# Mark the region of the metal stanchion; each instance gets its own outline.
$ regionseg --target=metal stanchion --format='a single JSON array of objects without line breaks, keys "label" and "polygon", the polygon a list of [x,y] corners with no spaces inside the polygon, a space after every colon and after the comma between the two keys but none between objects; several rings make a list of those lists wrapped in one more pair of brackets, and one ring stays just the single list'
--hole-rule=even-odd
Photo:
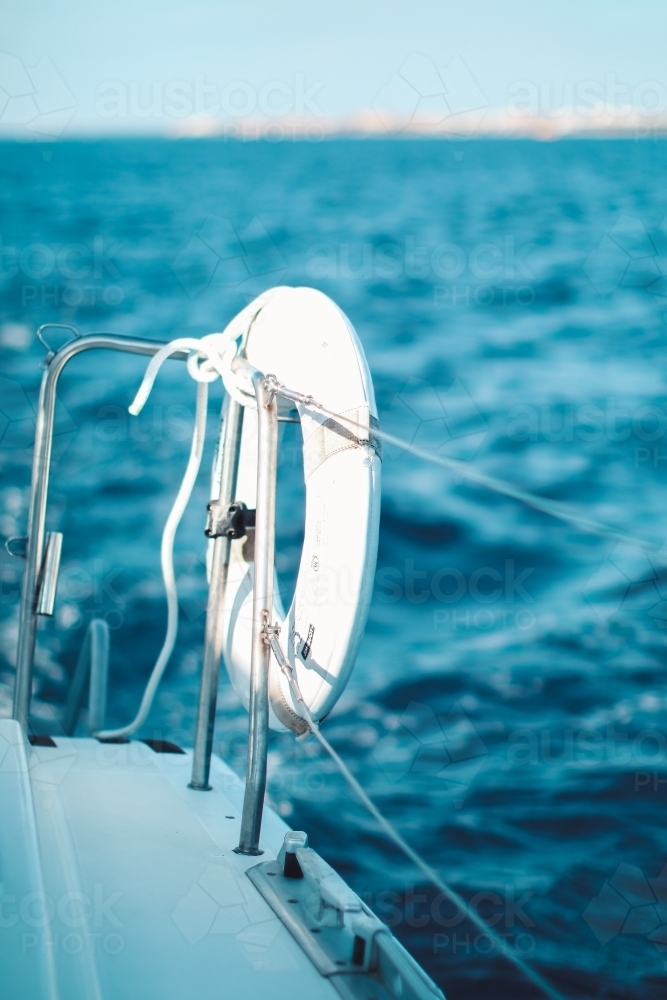
[{"label": "metal stanchion", "polygon": [[258,409],[258,455],[257,502],[254,559],[253,623],[249,713],[248,754],[246,781],[239,846],[235,849],[238,854],[260,855],[259,843],[266,781],[269,703],[268,698],[268,680],[271,649],[266,640],[265,628],[270,622],[273,606],[275,526],[278,434],[278,410],[273,377],[254,372],[252,378]]},{"label": "metal stanchion", "polygon": [[[197,790],[210,790],[209,777],[213,741],[220,663],[222,652],[222,625],[221,621],[231,548],[231,537],[226,534],[214,536],[211,564],[211,572],[208,596],[204,652],[201,678],[190,787]],[[227,397],[222,446],[222,464],[218,497],[211,506],[217,505],[221,509],[226,509],[233,500],[236,488],[243,418],[243,407],[231,397]]]}]

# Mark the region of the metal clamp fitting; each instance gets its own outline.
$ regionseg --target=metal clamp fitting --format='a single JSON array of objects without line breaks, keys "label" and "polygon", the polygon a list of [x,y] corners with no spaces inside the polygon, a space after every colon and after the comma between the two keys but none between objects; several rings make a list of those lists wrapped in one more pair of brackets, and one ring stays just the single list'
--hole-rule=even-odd
[{"label": "metal clamp fitting", "polygon": [[225,537],[236,539],[244,537],[247,533],[247,529],[255,526],[256,511],[248,509],[244,502],[236,501],[228,505],[221,504],[217,501],[211,501],[207,506],[208,515],[205,530],[206,536],[210,538]]},{"label": "metal clamp fitting", "polygon": [[268,373],[264,378],[262,384],[264,390],[268,395],[269,398],[265,401],[264,405],[268,407],[272,404],[276,394],[280,391],[281,385],[275,375]]},{"label": "metal clamp fitting", "polygon": [[268,610],[264,610],[262,614],[264,622],[262,627],[261,634],[262,639],[267,645],[272,645],[272,639],[277,639],[281,630],[279,625],[269,623],[269,614]]}]

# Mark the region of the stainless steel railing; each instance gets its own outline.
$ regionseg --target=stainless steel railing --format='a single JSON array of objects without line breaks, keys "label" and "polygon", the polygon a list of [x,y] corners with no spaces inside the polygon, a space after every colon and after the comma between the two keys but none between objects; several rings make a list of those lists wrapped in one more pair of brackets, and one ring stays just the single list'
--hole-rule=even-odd
[{"label": "stainless steel railing", "polygon": [[[197,790],[210,790],[209,779],[214,730],[220,663],[222,652],[222,632],[221,611],[227,578],[231,546],[231,538],[225,534],[214,538],[212,552],[210,578],[207,605],[205,640],[194,745],[192,774],[190,787]],[[222,464],[217,498],[212,501],[227,508],[234,498],[236,487],[244,408],[229,396],[226,406],[221,440],[222,452]]]},{"label": "stainless steel railing", "polygon": [[[45,552],[45,527],[57,386],[63,370],[72,358],[88,350],[103,349],[148,356],[154,355],[165,344],[161,342],[135,338],[124,338],[106,334],[95,334],[70,341],[54,353],[49,350],[40,389],[37,411],[27,534],[26,563],[22,584],[15,686],[12,716],[28,731],[37,622]],[[187,354],[179,353],[176,358],[186,360]],[[48,347],[41,335],[43,327],[37,332],[41,341]]]},{"label": "stainless steel railing", "polygon": [[258,452],[257,497],[254,556],[253,620],[249,712],[248,753],[246,779],[238,854],[260,855],[259,842],[266,783],[269,709],[268,694],[271,649],[266,639],[266,626],[270,625],[273,607],[278,431],[278,405],[271,377],[254,370],[251,376],[257,402],[258,416]]},{"label": "stainless steel railing", "polygon": [[[266,638],[273,605],[278,423],[278,409],[275,380],[252,368],[246,360],[238,358],[238,365],[245,367],[254,387],[258,409],[258,456],[253,623],[246,786],[238,853],[260,855],[259,843],[266,781],[268,730],[268,683],[271,648]],[[76,338],[53,353],[41,336],[42,328],[37,333],[48,350],[38,403],[28,520],[25,570],[22,585],[13,716],[28,731],[36,636],[37,615],[53,611],[61,538],[53,538],[45,552],[45,528],[57,387],[63,370],[72,358],[88,350],[103,349],[147,356],[155,355],[165,343],[100,333]],[[221,654],[221,630],[220,615],[229,564],[231,539],[223,536],[214,539],[211,579],[208,598],[204,654],[194,746],[191,788],[208,790]],[[226,408],[221,472],[217,503],[228,504],[234,499],[244,410],[237,402],[229,398]],[[187,360],[186,352],[171,355],[177,360]],[[82,663],[90,651],[82,650]],[[92,632],[86,638],[92,643]]]}]

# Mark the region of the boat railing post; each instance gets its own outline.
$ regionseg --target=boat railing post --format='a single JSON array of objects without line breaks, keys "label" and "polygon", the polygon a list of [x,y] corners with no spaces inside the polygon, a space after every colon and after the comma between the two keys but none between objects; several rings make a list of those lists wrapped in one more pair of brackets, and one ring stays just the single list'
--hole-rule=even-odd
[{"label": "boat railing post", "polygon": [[83,702],[86,682],[89,682],[89,696],[88,729],[91,734],[103,729],[106,709],[109,657],[109,625],[104,619],[92,619],[86,632],[70,687],[63,722],[64,734],[73,737]]},{"label": "boat railing post", "polygon": [[[197,790],[210,790],[209,780],[214,731],[220,665],[223,638],[222,619],[225,593],[231,549],[231,538],[227,535],[217,535],[213,541],[207,608],[204,649],[194,744],[192,772],[190,787]],[[237,401],[227,396],[220,442],[222,449],[221,470],[217,492],[212,501],[224,509],[233,501],[236,487],[244,409]]]},{"label": "boat railing post", "polygon": [[257,401],[258,421],[258,455],[256,517],[254,557],[253,621],[249,711],[248,750],[246,778],[239,845],[235,850],[238,854],[257,855],[263,853],[259,848],[259,843],[266,782],[269,708],[268,695],[268,682],[271,649],[266,640],[265,628],[270,622],[273,609],[273,597],[278,436],[278,407],[272,377],[254,371],[252,379]]},{"label": "boat railing post", "polygon": [[[28,731],[36,634],[45,544],[45,526],[57,385],[64,367],[75,355],[91,349],[107,349],[152,357],[165,343],[136,338],[125,338],[104,334],[93,334],[72,340],[54,353],[50,352],[46,359],[37,408],[25,558],[26,560],[22,583],[16,670],[12,717],[20,723],[24,730]],[[171,356],[185,361],[188,356],[186,352],[180,352]]]},{"label": "boat railing post", "polygon": [[110,645],[108,623],[102,619],[92,619],[89,628],[91,639],[90,660],[88,728],[91,734],[97,733],[104,728],[106,714]]}]

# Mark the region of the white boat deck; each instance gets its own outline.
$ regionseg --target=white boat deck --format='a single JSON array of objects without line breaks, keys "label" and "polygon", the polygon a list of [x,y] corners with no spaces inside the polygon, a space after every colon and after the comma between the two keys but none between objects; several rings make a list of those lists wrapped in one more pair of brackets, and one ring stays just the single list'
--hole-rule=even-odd
[{"label": "white boat deck", "polygon": [[316,969],[244,873],[246,868],[276,857],[288,827],[267,807],[263,816],[262,858],[241,857],[233,852],[239,840],[242,784],[229,768],[214,756],[211,771],[212,792],[190,791],[191,754],[157,753],[144,743],[102,744],[93,739],[55,738],[56,748],[26,745],[18,722],[0,719],[0,996],[9,1000],[215,1000],[225,997],[247,1000],[293,1000],[295,993],[310,1000],[339,1000],[339,993]]}]

